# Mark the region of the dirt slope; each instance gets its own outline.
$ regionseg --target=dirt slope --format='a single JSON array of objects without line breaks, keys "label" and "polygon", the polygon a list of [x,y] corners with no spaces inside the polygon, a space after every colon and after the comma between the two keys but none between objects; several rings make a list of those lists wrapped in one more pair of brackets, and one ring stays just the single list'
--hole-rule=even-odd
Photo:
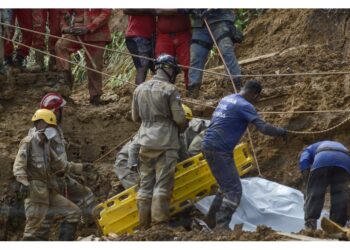
[{"label": "dirt slope", "polygon": [[[347,71],[350,67],[347,55],[349,54],[349,23],[350,11],[344,10],[267,10],[262,16],[253,20],[246,29],[244,42],[235,49],[240,61],[275,52],[282,52],[272,57],[242,64],[242,73],[246,75],[328,71]],[[79,161],[93,161],[130,136],[138,129],[138,124],[131,122],[130,115],[131,97],[134,87],[128,86],[113,88],[106,86],[103,98],[108,104],[102,107],[93,107],[87,104],[88,95],[86,85],[76,87],[65,110],[63,125],[66,137],[70,145],[68,149],[70,160]],[[262,81],[264,87],[262,100],[257,105],[258,111],[282,111],[350,109],[349,80],[348,75],[330,75],[326,76],[306,76],[256,77]],[[14,99],[0,101],[4,108],[0,112],[0,202],[8,204],[13,203],[12,176],[12,166],[20,140],[26,135],[31,124],[30,119],[45,91],[40,87],[33,85],[31,89],[26,86],[16,86]],[[321,139],[336,139],[349,146],[350,142],[348,134],[350,122],[329,133],[314,135],[297,135],[290,136],[288,143],[261,135],[252,128],[254,144],[262,172],[266,178],[297,188],[301,188],[301,180],[297,165],[298,155],[304,146]],[[324,113],[320,114],[265,114],[261,115],[269,122],[292,130],[305,131],[322,130],[337,124],[347,117],[349,113]],[[201,94],[198,101],[200,105],[188,104],[193,108],[195,115],[209,119],[213,109],[201,105],[215,106],[221,97],[233,92],[228,78],[205,74]],[[98,171],[89,179],[89,184],[96,193],[101,201],[116,191],[112,185],[117,182],[113,172],[113,164],[115,152],[97,165]],[[220,235],[207,238],[195,235],[182,240],[199,239],[222,239]],[[142,239],[156,239],[151,234]],[[118,30],[117,20],[113,30]],[[215,71],[224,72],[219,66]],[[123,240],[129,240],[134,238],[123,238]],[[251,175],[257,175],[256,171]],[[19,239],[15,236],[11,239]]]}]

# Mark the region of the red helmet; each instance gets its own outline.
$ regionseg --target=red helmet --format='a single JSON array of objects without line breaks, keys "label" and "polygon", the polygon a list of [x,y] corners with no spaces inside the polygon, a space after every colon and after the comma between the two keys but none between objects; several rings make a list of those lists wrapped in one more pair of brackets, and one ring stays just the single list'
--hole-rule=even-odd
[{"label": "red helmet", "polygon": [[54,112],[58,111],[58,109],[62,108],[66,103],[66,102],[59,93],[55,93],[53,92],[45,95],[42,99],[40,103],[40,108],[43,109],[48,109]]}]

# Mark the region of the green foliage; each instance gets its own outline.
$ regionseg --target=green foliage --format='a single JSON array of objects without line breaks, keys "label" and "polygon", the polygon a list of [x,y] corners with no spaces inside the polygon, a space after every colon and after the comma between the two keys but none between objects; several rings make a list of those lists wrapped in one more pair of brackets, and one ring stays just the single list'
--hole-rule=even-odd
[{"label": "green foliage", "polygon": [[237,9],[235,13],[236,15],[236,19],[234,25],[239,29],[242,31],[243,31],[252,19],[252,18],[261,16],[263,14],[264,10],[265,9]]},{"label": "green foliage", "polygon": [[[104,56],[105,61],[107,64],[105,68],[107,73],[116,77],[105,79],[107,83],[113,86],[118,86],[123,84],[127,82],[133,82],[133,79],[135,76],[136,71],[133,64],[132,57],[127,54],[123,54],[106,50]],[[126,47],[125,40],[123,32],[116,32],[112,34],[112,41],[107,47],[114,50],[120,51],[124,53],[129,53]]]},{"label": "green foliage", "polygon": [[[110,77],[106,76],[106,80],[104,82],[113,86],[118,86],[123,84],[129,81],[133,78],[135,74],[135,70],[133,64],[131,56],[126,54],[118,53],[113,51],[105,50],[104,57],[104,67],[103,71],[110,75],[112,75],[115,77]],[[79,50],[78,53],[73,55],[72,58],[73,61],[79,65],[73,66],[72,71],[74,76],[75,82],[83,82],[86,78],[86,70],[79,66],[85,66],[85,56],[83,50]],[[116,32],[112,34],[112,40],[110,44],[108,44],[106,48],[115,50],[127,53],[129,53],[126,47],[124,35],[122,32]]]}]

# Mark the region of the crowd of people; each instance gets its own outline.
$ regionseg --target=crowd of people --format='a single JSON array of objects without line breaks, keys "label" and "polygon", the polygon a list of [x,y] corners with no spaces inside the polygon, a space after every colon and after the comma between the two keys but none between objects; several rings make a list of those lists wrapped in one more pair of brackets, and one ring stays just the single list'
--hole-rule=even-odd
[{"label": "crowd of people", "polygon": [[[239,206],[242,194],[242,186],[233,157],[233,150],[244,134],[249,124],[253,124],[259,132],[270,136],[287,138],[287,129],[276,127],[262,120],[253,105],[262,91],[261,82],[251,79],[241,86],[240,71],[233,48],[235,42],[240,42],[242,38],[234,27],[234,13],[225,9],[203,10],[127,10],[123,12],[128,15],[128,29],[126,33],[126,44],[131,53],[137,72],[135,79],[137,86],[133,94],[131,110],[133,121],[141,124],[137,134],[118,154],[115,164],[116,174],[125,188],[138,184],[137,205],[141,230],[149,228],[153,224],[168,223],[170,218],[169,206],[174,184],[175,169],[177,162],[202,152],[220,188],[204,220],[210,227],[228,229],[233,214]],[[25,199],[26,222],[23,240],[46,240],[51,221],[59,215],[62,220],[59,235],[59,240],[73,240],[80,217],[82,202],[90,208],[96,204],[94,196],[86,186],[79,184],[79,175],[93,166],[88,163],[75,163],[67,160],[64,137],[60,124],[62,120],[62,110],[66,103],[60,93],[48,93],[42,100],[32,119],[34,126],[22,141],[12,170]],[[326,141],[314,144],[304,150],[300,160],[301,170],[308,170],[306,175],[305,228],[316,229],[315,221],[320,217],[326,186],[331,185],[332,200],[331,218],[342,226],[346,223],[347,196],[346,189],[350,171],[350,158],[348,150],[339,143]],[[69,55],[81,48],[85,49],[87,66],[102,72],[103,62],[103,47],[110,42],[110,32],[107,24],[112,10],[100,9],[60,10],[59,33],[63,35],[55,42],[49,43],[49,51],[54,47],[57,58],[54,69],[64,72],[70,70]],[[174,84],[182,68],[184,75],[184,83],[192,97],[197,98],[202,79],[202,71],[195,68],[203,69],[213,42],[211,34],[221,51],[239,92],[222,98],[213,114],[210,122],[194,118],[190,108],[181,103],[181,95]],[[102,92],[102,75],[88,69],[88,82],[91,104],[99,105]],[[24,59],[28,54],[27,47],[18,46],[14,55],[9,43],[5,41],[5,65],[23,66]],[[2,20],[17,20],[19,26],[28,28],[28,19],[22,20],[23,16],[32,17],[31,10],[14,10],[11,16],[10,9],[8,15],[1,15]],[[35,26],[40,31],[48,16],[58,14],[51,10],[41,10],[40,15],[36,14]],[[32,44],[44,51],[42,42],[32,40],[34,36],[23,31],[23,44]],[[36,68],[43,70],[42,58],[38,55]],[[14,30],[5,26],[5,36],[12,36]],[[154,71],[153,77],[146,81],[148,69]],[[60,178],[64,180],[72,185],[60,184]],[[58,31],[52,27],[52,32]]]},{"label": "crowd of people", "polygon": [[[99,72],[103,71],[103,47],[111,42],[111,35],[108,23],[111,13],[110,9],[16,9],[2,9],[0,14],[1,26],[0,34],[7,39],[1,39],[0,50],[4,53],[0,58],[0,67],[3,74],[7,68],[13,68],[35,72],[42,72],[45,68],[44,56],[49,52],[48,70],[62,73],[53,89],[59,91],[63,85],[71,86],[73,80],[70,71],[70,55],[83,48],[85,52],[88,80],[88,86],[91,104],[100,106],[102,91],[102,76]],[[209,52],[213,46],[213,41],[209,32],[213,31],[213,36],[222,52],[230,72],[234,77],[236,88],[240,88],[240,69],[234,51],[234,43],[241,42],[238,38],[240,33],[234,26],[235,17],[233,11],[228,9],[195,10],[191,9],[124,9],[124,14],[128,16],[128,25],[125,35],[126,45],[133,57],[136,73],[135,83],[139,84],[145,81],[149,69],[154,72],[154,59],[164,53],[176,57],[183,70],[184,76],[183,81],[189,96],[197,99],[203,76],[203,69],[207,60]],[[20,29],[22,40],[14,51],[13,37],[16,23]],[[30,67],[26,68],[26,60],[31,48],[35,50],[35,63]],[[49,35],[47,45],[44,38],[47,30]],[[211,31],[207,29],[207,23]]]}]

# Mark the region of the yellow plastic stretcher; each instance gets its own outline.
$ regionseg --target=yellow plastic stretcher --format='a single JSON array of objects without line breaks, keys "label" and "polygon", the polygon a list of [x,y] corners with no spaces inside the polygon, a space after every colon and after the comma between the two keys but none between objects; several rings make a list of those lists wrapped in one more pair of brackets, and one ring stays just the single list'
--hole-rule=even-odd
[{"label": "yellow plastic stretcher", "polygon": [[[170,214],[172,215],[177,213],[192,205],[203,198],[213,193],[217,188],[216,180],[213,176],[207,163],[202,153],[197,155],[177,164],[176,169],[174,186],[170,208]],[[131,233],[139,225],[136,201],[137,191],[137,186],[135,185],[100,204],[95,207],[93,212],[98,225],[104,235],[111,233],[121,234],[126,232]],[[234,158],[236,166],[240,176],[244,175],[254,168],[253,159],[247,144],[243,143],[236,146],[234,150]]]}]

